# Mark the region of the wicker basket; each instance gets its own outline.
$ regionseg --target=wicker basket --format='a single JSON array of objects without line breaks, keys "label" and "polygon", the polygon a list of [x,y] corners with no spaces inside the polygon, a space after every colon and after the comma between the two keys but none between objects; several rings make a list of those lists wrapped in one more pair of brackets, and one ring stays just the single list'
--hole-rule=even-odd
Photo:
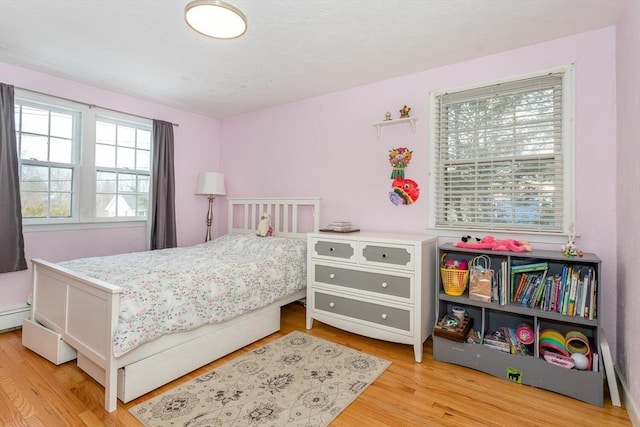
[{"label": "wicker basket", "polygon": [[443,254],[441,261],[441,266],[440,270],[443,287],[446,294],[452,296],[460,296],[464,294],[469,280],[469,270],[450,268],[444,268],[446,258],[446,254]]},{"label": "wicker basket", "polygon": [[469,275],[469,270],[463,270],[447,268],[441,268],[441,276],[444,289],[445,293],[452,296],[461,296],[465,291],[468,283]]}]

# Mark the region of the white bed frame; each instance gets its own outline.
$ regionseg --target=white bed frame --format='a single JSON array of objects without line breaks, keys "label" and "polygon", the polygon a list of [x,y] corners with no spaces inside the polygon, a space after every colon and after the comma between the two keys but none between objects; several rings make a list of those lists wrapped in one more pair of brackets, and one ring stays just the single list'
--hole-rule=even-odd
[{"label": "white bed frame", "polygon": [[[119,357],[115,357],[112,350],[113,337],[118,323],[120,287],[84,276],[50,262],[35,258],[33,265],[33,289],[31,317],[23,323],[23,345],[58,365],[77,358],[77,365],[105,387],[105,408],[109,413],[117,409],[117,398],[126,403],[202,366],[271,334],[280,329],[280,307],[305,297],[305,289],[270,305],[221,324],[204,326],[192,331],[168,335],[141,346]],[[263,211],[271,214],[275,235],[306,238],[306,232],[319,230],[320,205],[319,198],[228,198],[228,233],[254,233]],[[306,231],[299,228],[299,223],[307,226]]]}]

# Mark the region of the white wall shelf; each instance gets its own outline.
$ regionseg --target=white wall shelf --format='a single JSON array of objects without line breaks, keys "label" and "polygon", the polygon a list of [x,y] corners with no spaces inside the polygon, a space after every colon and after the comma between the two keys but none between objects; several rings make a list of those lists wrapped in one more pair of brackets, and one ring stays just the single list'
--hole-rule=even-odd
[{"label": "white wall shelf", "polygon": [[391,120],[387,120],[371,124],[377,128],[377,135],[379,139],[381,135],[382,127],[391,125],[395,125],[405,123],[409,123],[411,126],[412,132],[415,133],[415,122],[417,119],[417,117],[410,117],[406,118],[403,118]]}]

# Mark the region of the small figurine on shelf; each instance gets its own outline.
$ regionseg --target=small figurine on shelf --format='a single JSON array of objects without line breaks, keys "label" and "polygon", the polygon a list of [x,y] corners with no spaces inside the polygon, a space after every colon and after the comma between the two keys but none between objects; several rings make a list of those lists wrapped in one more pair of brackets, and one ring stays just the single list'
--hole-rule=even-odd
[{"label": "small figurine on shelf", "polygon": [[388,121],[392,120],[391,113],[392,112],[387,112],[385,113],[385,117],[384,121]]},{"label": "small figurine on shelf", "polygon": [[573,224],[570,227],[570,232],[568,236],[568,240],[561,248],[565,256],[570,257],[576,256],[583,251],[578,251],[575,242],[576,237]]},{"label": "small figurine on shelf", "polygon": [[400,118],[409,118],[409,113],[411,109],[411,108],[405,105],[404,106],[400,111]]}]

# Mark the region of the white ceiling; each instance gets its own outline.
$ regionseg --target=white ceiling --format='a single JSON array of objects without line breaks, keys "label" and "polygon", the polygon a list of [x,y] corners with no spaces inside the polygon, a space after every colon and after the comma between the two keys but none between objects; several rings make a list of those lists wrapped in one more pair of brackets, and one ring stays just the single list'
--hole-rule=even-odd
[{"label": "white ceiling", "polygon": [[562,37],[616,24],[626,0],[229,0],[248,17],[248,31],[241,39],[217,40],[196,33],[186,25],[183,15],[186,0],[0,0],[0,61],[21,66],[212,117],[221,118],[278,105]]}]

